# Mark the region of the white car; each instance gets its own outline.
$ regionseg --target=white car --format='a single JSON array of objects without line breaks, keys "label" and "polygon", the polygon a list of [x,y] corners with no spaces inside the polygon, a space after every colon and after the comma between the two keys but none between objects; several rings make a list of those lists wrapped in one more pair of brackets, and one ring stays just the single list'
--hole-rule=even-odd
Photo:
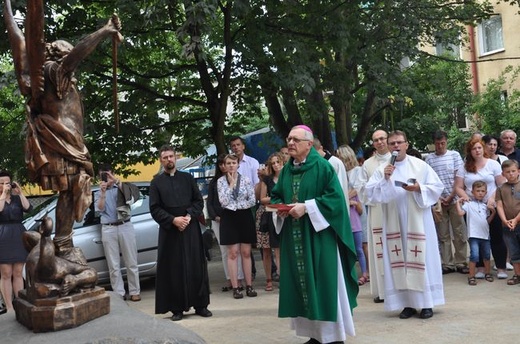
[{"label": "white car", "polygon": [[[135,182],[134,184],[139,188],[141,195],[138,201],[132,205],[132,215],[131,220],[134,226],[135,230],[138,254],[138,264],[140,277],[154,277],[156,273],[158,234],[159,226],[151,216],[149,208],[149,182]],[[109,273],[101,238],[101,226],[99,213],[94,212],[94,205],[92,204],[86,212],[82,222],[75,222],[73,226],[73,240],[74,246],[81,248],[88,264],[97,270],[98,275],[98,284],[109,283]],[[38,220],[46,215],[52,218],[55,224],[56,213],[57,195],[55,195],[32,211],[31,215],[24,220],[24,225],[27,230],[37,230],[40,223]],[[126,269],[121,259],[122,272],[126,277]],[[92,188],[93,193],[99,189],[97,186]]]}]

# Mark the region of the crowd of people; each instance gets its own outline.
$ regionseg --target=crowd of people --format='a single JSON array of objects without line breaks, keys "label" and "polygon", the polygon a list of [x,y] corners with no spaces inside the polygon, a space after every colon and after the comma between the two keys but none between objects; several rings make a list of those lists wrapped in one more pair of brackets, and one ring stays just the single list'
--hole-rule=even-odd
[{"label": "crowd of people", "polygon": [[[333,154],[325,150],[310,128],[300,124],[293,128],[280,151],[272,153],[264,164],[245,154],[245,141],[237,136],[229,141],[231,153],[218,156],[214,176],[208,187],[207,210],[221,251],[226,283],[221,289],[236,299],[258,296],[253,284],[256,273],[253,249],[260,249],[266,280],[263,289],[268,292],[279,288],[279,316],[291,318],[291,326],[299,336],[309,336],[309,343],[342,343],[348,335],[355,335],[352,312],[360,286],[368,284],[375,303],[383,303],[386,311],[401,311],[398,318],[407,319],[417,314],[423,319],[433,317],[433,308],[445,303],[442,275],[455,272],[468,275],[467,284],[475,287],[480,279],[490,282],[503,278],[508,285],[520,284],[520,189],[518,160],[520,152],[516,147],[516,134],[511,130],[504,130],[499,138],[489,135],[474,134],[465,146],[464,155],[448,148],[448,134],[437,130],[432,137],[435,150],[424,158],[411,149],[405,132],[376,130],[371,137],[372,147],[359,156],[347,145],[340,146]],[[176,155],[173,147],[165,145],[158,152],[164,172],[154,177],[150,187],[150,208],[152,216],[160,225],[155,313],[173,312],[172,321],[182,320],[184,312],[193,307],[198,315],[209,318],[209,283],[202,237],[197,223],[205,204],[193,176],[176,170]],[[30,210],[30,205],[8,173],[2,172],[0,176],[0,249],[1,285],[7,311],[12,309],[12,297],[21,289],[20,272],[26,253],[21,245],[21,212]],[[135,263],[135,238],[127,243],[122,239],[133,238],[123,233],[132,230],[128,217],[117,216],[117,191],[124,186],[112,173],[110,165],[100,172],[106,175],[95,198],[96,209],[102,212],[103,231],[107,230],[103,243],[110,256],[111,283],[114,290],[125,298],[125,291],[119,272],[119,246],[130,273]],[[131,301],[140,301],[138,271],[129,275],[129,296]],[[510,278],[507,270],[515,270]]]},{"label": "crowd of people", "polygon": [[[249,187],[255,191],[257,206],[251,206],[252,213],[256,215],[256,246],[261,250],[266,278],[265,291],[275,289],[271,272],[276,267],[280,273],[279,317],[292,317],[291,325],[297,335],[310,337],[309,343],[326,343],[343,342],[346,336],[355,334],[351,313],[359,287],[368,284],[375,303],[383,303],[386,311],[400,310],[399,318],[408,319],[416,314],[423,319],[433,317],[433,308],[445,303],[442,275],[457,272],[468,276],[467,285],[476,286],[478,278],[492,283],[496,278],[505,280],[508,285],[520,284],[520,235],[518,226],[520,207],[520,185],[518,179],[518,151],[515,147],[516,135],[512,130],[504,130],[499,137],[475,134],[466,144],[463,156],[455,150],[448,150],[448,133],[438,130],[431,137],[436,150],[424,157],[410,146],[405,132],[377,130],[372,135],[372,147],[359,156],[347,145],[340,146],[333,154],[325,150],[309,128],[297,125],[290,133],[285,148],[290,159],[285,159],[282,151],[272,154],[265,165],[258,164],[258,183]],[[323,291],[314,284],[317,277],[324,278],[313,263],[325,259],[317,254],[319,245],[330,245],[338,253],[329,257],[331,266],[342,267],[331,283],[338,301],[332,318],[327,319],[319,301],[336,304],[319,293]],[[328,242],[319,236],[324,228],[336,238]],[[229,189],[233,182],[219,175],[214,178],[222,180],[221,187]],[[359,275],[350,271],[352,259],[359,264]],[[324,179],[336,185],[309,185]],[[211,204],[226,199],[215,192]],[[251,167],[251,157],[247,157],[244,167]],[[213,220],[220,221],[218,214],[210,211]],[[335,202],[327,197],[339,197],[342,202]],[[510,278],[507,270],[515,270]],[[238,285],[222,290],[234,290]],[[241,154],[245,147],[241,140]],[[242,264],[245,270],[252,267]],[[335,195],[328,194],[334,188]]]}]

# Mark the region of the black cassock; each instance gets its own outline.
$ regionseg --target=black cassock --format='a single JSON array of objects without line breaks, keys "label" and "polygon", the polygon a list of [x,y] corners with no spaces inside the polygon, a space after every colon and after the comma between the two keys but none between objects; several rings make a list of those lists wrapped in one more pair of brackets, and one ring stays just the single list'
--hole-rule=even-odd
[{"label": "black cassock", "polygon": [[[207,307],[209,303],[209,284],[206,258],[204,252],[202,235],[198,220],[203,211],[204,203],[196,182],[191,174],[177,171],[173,176],[163,173],[154,177],[150,186],[150,209],[152,217],[160,225],[158,243],[155,309],[155,314],[162,314],[169,311],[174,312],[188,311],[190,307],[199,308]],[[182,233],[172,222],[174,216],[184,216],[190,213],[192,220]]]}]

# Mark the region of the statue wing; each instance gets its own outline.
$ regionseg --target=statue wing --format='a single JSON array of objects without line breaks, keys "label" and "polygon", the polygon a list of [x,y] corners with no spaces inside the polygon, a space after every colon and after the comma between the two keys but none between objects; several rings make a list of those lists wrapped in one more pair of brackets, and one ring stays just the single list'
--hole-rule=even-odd
[{"label": "statue wing", "polygon": [[27,53],[29,64],[29,70],[32,99],[37,99],[42,95],[44,88],[44,81],[43,68],[45,61],[45,48],[44,25],[44,15],[43,0],[29,0],[27,6],[27,17],[25,23],[25,31],[26,29],[25,41],[28,48]]}]

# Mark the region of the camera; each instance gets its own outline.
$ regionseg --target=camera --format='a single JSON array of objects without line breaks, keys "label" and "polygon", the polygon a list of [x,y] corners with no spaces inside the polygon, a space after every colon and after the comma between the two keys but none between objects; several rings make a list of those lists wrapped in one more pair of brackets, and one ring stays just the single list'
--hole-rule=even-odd
[{"label": "camera", "polygon": [[107,172],[101,172],[101,179],[103,182],[107,182],[108,181],[108,177]]},{"label": "camera", "polygon": [[15,183],[11,183],[11,188],[13,189],[17,187]]}]

